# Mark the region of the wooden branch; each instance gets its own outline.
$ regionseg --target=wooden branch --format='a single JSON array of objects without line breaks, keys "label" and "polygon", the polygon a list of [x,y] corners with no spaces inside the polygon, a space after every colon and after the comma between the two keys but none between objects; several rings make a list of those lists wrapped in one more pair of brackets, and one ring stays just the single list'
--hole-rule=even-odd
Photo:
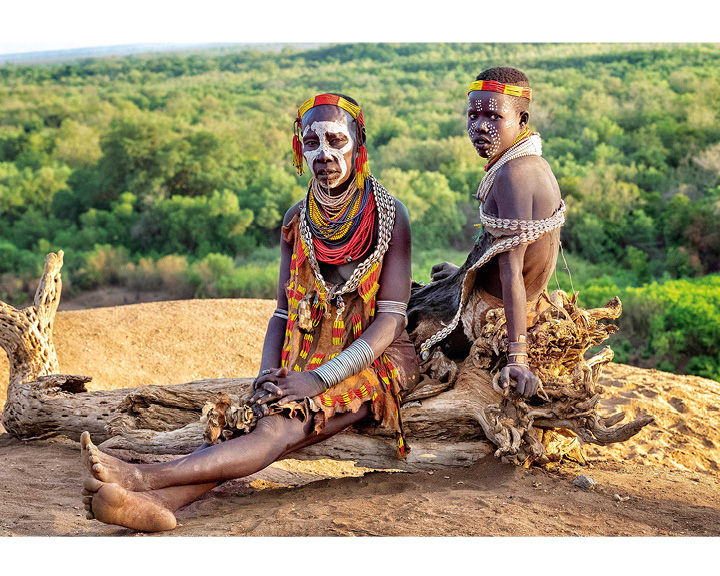
[{"label": "wooden branch", "polygon": [[[583,440],[600,444],[626,440],[653,419],[647,416],[615,429],[623,414],[600,417],[595,411],[603,387],[596,385],[602,366],[613,358],[609,348],[587,361],[583,352],[608,337],[615,327],[598,321],[619,316],[622,304],[616,298],[602,308],[586,311],[577,306],[576,299],[556,290],[549,298],[551,309],[527,329],[532,348],[531,364],[543,383],[543,403],[538,406],[499,389],[495,380],[499,357],[504,355],[507,340],[503,309],[488,310],[482,336],[475,341],[465,361],[451,361],[437,347],[423,367],[423,380],[402,406],[403,421],[412,452],[404,462],[397,459],[389,432],[373,425],[343,432],[330,440],[292,454],[293,459],[338,458],[376,469],[425,470],[446,466],[465,466],[492,452],[516,464],[560,458],[547,452],[551,444],[540,429],[560,427],[574,431]],[[63,252],[48,254],[33,305],[21,311],[0,302],[0,342],[10,358],[10,383],[2,421],[7,432],[26,440],[61,434],[77,440],[84,429],[90,431],[103,448],[162,454],[186,454],[200,445],[206,425],[200,420],[204,406],[216,403],[221,392],[241,403],[250,396],[250,378],[207,379],[171,386],[156,386],[88,392],[85,386],[91,377],[60,374],[51,333],[60,295]],[[437,289],[424,289],[412,305],[415,318],[430,318],[435,311],[422,302],[453,302],[458,283],[449,282]]]},{"label": "wooden branch", "polygon": [[8,398],[12,388],[16,384],[33,380],[43,376],[59,372],[59,366],[53,340],[54,319],[60,299],[62,286],[60,271],[63,264],[63,251],[51,253],[46,256],[44,270],[37,289],[32,306],[20,310],[0,301],[0,346],[6,351],[9,361],[9,373]]},{"label": "wooden branch", "polygon": [[[247,378],[201,380],[173,386],[152,386],[87,392],[84,384],[90,381],[89,376],[51,375],[40,378],[36,381],[17,384],[9,392],[3,416],[3,424],[6,430],[18,438],[26,440],[42,438],[59,434],[78,440],[81,433],[87,429],[100,442],[113,436],[140,429],[159,431],[170,431],[199,420],[204,403],[215,399],[220,392],[243,394],[249,392],[252,380]],[[184,446],[191,449],[199,445],[200,441],[193,441]]]},{"label": "wooden branch", "polygon": [[[137,388],[87,392],[85,385],[91,378],[71,375],[51,375],[16,387],[14,397],[7,402],[5,416],[7,430],[18,438],[29,440],[62,434],[76,440],[84,430],[90,431],[103,449],[130,450],[141,453],[160,454],[188,454],[200,445],[205,427],[200,418],[203,406],[208,402],[214,401],[220,392],[246,398],[250,393],[251,379],[209,379],[171,386],[146,386]],[[485,440],[472,412],[459,390],[452,390],[447,394],[418,403],[414,402],[403,410],[408,435],[413,438],[411,453],[405,462],[398,460],[390,433],[376,426],[370,426],[358,431],[349,430],[319,445],[309,447],[291,456],[299,459],[334,458],[354,461],[358,465],[376,469],[431,470],[446,466],[467,466],[492,452],[495,448]],[[458,404],[467,408],[458,413]]]}]

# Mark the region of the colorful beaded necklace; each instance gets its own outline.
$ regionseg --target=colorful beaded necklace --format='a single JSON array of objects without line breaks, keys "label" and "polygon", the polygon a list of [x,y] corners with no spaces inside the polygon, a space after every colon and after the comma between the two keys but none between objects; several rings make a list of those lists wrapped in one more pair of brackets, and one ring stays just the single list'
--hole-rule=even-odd
[{"label": "colorful beaded necklace", "polygon": [[358,259],[369,249],[373,238],[376,208],[375,199],[370,186],[366,185],[363,190],[357,189],[352,182],[346,191],[347,198],[344,203],[333,207],[333,211],[328,211],[322,203],[317,201],[319,188],[314,178],[309,186],[306,204],[306,220],[313,238],[314,250],[318,260],[333,265],[345,264]]}]

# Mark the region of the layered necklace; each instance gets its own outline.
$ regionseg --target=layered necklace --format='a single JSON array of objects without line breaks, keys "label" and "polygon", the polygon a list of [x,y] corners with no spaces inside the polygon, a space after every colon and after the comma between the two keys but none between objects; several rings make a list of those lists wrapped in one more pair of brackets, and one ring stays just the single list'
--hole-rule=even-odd
[{"label": "layered necklace", "polygon": [[333,265],[345,264],[358,259],[368,250],[372,242],[375,225],[376,204],[371,186],[365,186],[363,190],[358,189],[353,179],[346,190],[338,195],[331,195],[318,184],[317,180],[313,179],[309,186],[306,204],[306,220],[313,239],[314,252],[318,260]]},{"label": "layered necklace", "polygon": [[542,141],[539,134],[528,129],[522,132],[511,146],[499,155],[490,160],[485,167],[486,173],[482,179],[475,197],[482,203],[485,202],[488,194],[500,169],[508,162],[519,157],[533,155],[542,156]]},{"label": "layered necklace", "polygon": [[[347,256],[357,253],[357,259],[366,251],[372,241],[377,213],[377,244],[374,251],[358,265],[345,283],[341,286],[328,285],[324,279],[319,268],[318,260],[331,263],[316,254],[317,247],[321,246],[320,251],[327,247],[327,235],[322,232],[319,225],[321,221],[313,221],[314,210],[309,206],[316,201],[312,181],[301,212],[305,216],[300,219],[300,233],[307,255],[309,264],[319,285],[330,299],[357,290],[360,280],[376,262],[381,261],[389,246],[395,219],[395,206],[393,198],[372,175],[365,179],[365,187],[361,194],[360,206],[365,205],[364,211],[359,208],[354,217],[358,222],[353,232],[345,231],[344,237],[352,236],[345,246],[338,249],[345,259],[340,258],[339,263],[347,263]],[[332,210],[338,214],[338,220],[346,211],[345,203],[339,202]],[[353,205],[353,196],[359,192],[348,188],[346,201],[348,206]],[[326,212],[321,211],[323,222],[328,223],[329,219]],[[349,249],[348,245],[352,242],[360,247]],[[321,237],[315,235],[319,233]]]}]

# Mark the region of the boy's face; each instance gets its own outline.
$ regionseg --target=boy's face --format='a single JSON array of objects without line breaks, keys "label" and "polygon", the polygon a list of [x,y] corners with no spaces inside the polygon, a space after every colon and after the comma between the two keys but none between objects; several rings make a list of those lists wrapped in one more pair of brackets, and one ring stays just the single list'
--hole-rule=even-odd
[{"label": "boy's face", "polygon": [[517,97],[490,91],[471,91],[468,97],[467,130],[470,139],[479,155],[484,158],[490,159],[509,148],[520,134],[527,126],[527,112],[519,112],[513,99]]}]

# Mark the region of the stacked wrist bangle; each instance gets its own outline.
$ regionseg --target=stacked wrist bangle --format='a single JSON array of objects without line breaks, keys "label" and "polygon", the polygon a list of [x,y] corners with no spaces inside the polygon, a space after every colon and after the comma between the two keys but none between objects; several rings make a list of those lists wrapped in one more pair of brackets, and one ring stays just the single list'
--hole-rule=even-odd
[{"label": "stacked wrist bangle", "polygon": [[508,365],[528,365],[528,358],[526,336],[518,336],[518,341],[509,342],[507,355],[508,361]]},{"label": "stacked wrist bangle", "polygon": [[363,340],[359,339],[354,341],[351,345],[336,356],[336,357],[315,369],[313,373],[321,379],[325,385],[327,389],[360,372],[373,362],[375,355],[369,344]]}]

